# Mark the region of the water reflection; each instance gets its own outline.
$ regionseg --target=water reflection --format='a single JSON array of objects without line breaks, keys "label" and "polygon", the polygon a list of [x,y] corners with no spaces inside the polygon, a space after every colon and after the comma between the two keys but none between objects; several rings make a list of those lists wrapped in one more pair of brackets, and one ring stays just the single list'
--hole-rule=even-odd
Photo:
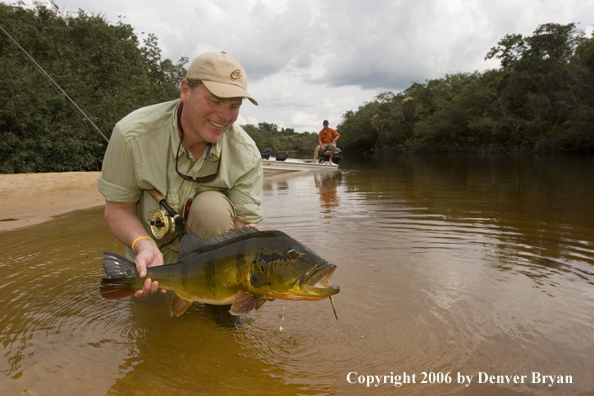
[{"label": "water reflection", "polygon": [[[253,352],[253,346],[243,342],[244,333],[250,333],[250,317],[235,317],[228,313],[229,306],[218,307],[195,304],[181,317],[172,319],[169,312],[171,294],[151,296],[145,299],[103,300],[98,293],[99,280],[104,276],[101,264],[101,250],[122,253],[121,245],[109,234],[102,216],[102,207],[67,215],[33,228],[3,233],[4,254],[0,262],[0,278],[7,280],[0,286],[0,303],[4,307],[0,321],[0,340],[4,357],[0,369],[5,377],[0,379],[1,394],[70,394],[103,395],[107,394],[230,395],[242,390],[254,395],[288,392],[297,395],[300,383],[286,384],[288,376]],[[252,387],[255,378],[257,386]]]},{"label": "water reflection", "polygon": [[314,180],[316,188],[318,188],[319,192],[321,211],[322,214],[327,214],[331,213],[333,208],[340,205],[340,198],[336,188],[341,185],[340,184],[342,177],[342,172],[338,171],[333,171],[329,172],[321,172],[313,173]]},{"label": "water reflection", "polygon": [[425,236],[432,236],[431,245],[450,249],[458,244],[472,245],[476,244],[496,257],[496,267],[504,271],[514,271],[533,278],[538,285],[543,278],[560,271],[569,272],[591,283],[594,257],[583,253],[592,250],[591,234],[594,221],[594,207],[590,204],[594,164],[591,158],[585,158],[583,162],[556,157],[523,157],[493,156],[456,158],[450,155],[435,156],[403,156],[394,161],[380,162],[374,170],[365,173],[366,180],[354,183],[350,178],[346,189],[367,199],[404,204],[407,214],[391,207],[377,222],[392,227],[411,227],[426,232]]},{"label": "water reflection", "polygon": [[[276,394],[325,395],[394,394],[591,394],[594,390],[594,362],[591,358],[594,347],[594,221],[594,162],[589,158],[484,156],[403,156],[390,161],[373,159],[341,161],[341,171],[331,174],[287,174],[265,180],[263,203],[266,215],[262,229],[281,229],[339,267],[332,278],[342,289],[335,299],[339,320],[335,321],[329,302],[272,301],[245,318],[230,317],[224,308],[195,304],[180,318],[169,317],[169,294],[149,299],[101,300],[98,291],[102,251],[121,252],[121,247],[106,230],[100,208],[76,213],[33,228],[3,234],[3,255],[0,259],[0,305],[0,343],[5,359],[0,360],[2,394],[154,394],[177,395]],[[572,375],[573,384],[477,384],[479,371],[495,375],[529,375],[535,371],[548,375]],[[417,383],[404,386],[382,385],[372,389],[346,381],[349,371],[364,375],[417,374]],[[473,385],[419,383],[422,371],[474,375]]]}]

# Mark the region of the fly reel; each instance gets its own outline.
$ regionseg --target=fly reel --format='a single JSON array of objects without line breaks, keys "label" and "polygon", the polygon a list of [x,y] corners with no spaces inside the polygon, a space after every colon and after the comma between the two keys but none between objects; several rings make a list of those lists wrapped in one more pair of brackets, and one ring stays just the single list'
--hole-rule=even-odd
[{"label": "fly reel", "polygon": [[175,223],[172,217],[168,214],[166,210],[162,209],[157,209],[152,212],[149,223],[152,235],[158,240],[162,239],[162,238],[175,232]]},{"label": "fly reel", "polygon": [[148,190],[149,194],[161,205],[162,209],[155,209],[151,214],[149,224],[151,232],[155,239],[159,240],[178,231],[180,238],[181,238],[184,227],[184,217],[180,216],[173,208],[168,205],[164,197],[155,189]]}]

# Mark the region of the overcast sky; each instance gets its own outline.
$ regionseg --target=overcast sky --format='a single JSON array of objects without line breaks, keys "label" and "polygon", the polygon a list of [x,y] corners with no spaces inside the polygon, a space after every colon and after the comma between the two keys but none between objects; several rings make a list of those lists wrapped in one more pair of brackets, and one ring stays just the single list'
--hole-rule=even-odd
[{"label": "overcast sky", "polygon": [[538,25],[551,22],[565,24],[573,22],[590,34],[594,23],[594,0],[265,0],[54,0],[60,8],[75,11],[79,9],[95,14],[101,14],[112,24],[117,23],[119,17],[134,28],[140,39],[153,32],[158,38],[163,57],[176,61],[183,56],[193,58],[207,51],[225,51],[239,60],[248,73],[248,90],[259,103],[258,108],[245,100],[238,119],[241,124],[267,122],[298,131],[319,131],[325,118],[334,128],[346,111],[355,109],[381,92],[399,92],[414,83],[442,77],[447,73],[480,71],[500,66],[496,61],[484,61],[485,54],[505,35],[515,33],[531,35]]}]

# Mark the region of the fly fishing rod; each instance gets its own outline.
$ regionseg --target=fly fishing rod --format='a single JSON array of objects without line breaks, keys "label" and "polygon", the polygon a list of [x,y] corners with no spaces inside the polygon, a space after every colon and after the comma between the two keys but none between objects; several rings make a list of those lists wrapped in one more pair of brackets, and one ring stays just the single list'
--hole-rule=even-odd
[{"label": "fly fishing rod", "polygon": [[[165,236],[174,233],[176,228],[181,236],[183,230],[184,218],[178,214],[175,210],[168,205],[164,197],[154,188],[148,191],[155,200],[164,208],[155,210],[151,213],[150,226],[151,232],[156,239],[161,239]],[[59,85],[35,60],[1,25],[0,30],[7,36],[54,85],[61,93],[76,109],[84,118],[105,141],[108,144],[109,140],[85,113],[70,97]]]},{"label": "fly fishing rod", "polygon": [[0,25],[0,30],[28,57],[34,65],[36,65],[41,71],[57,88],[67,99],[82,115],[91,125],[108,144],[109,140],[93,122],[84,112],[69,96],[52,78],[35,60],[6,30]]}]

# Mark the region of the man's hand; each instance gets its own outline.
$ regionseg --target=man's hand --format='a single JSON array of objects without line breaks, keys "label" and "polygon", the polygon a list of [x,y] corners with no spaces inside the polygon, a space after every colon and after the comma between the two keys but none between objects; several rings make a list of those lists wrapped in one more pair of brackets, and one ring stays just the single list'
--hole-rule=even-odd
[{"label": "man's hand", "polygon": [[[146,277],[147,273],[147,268],[152,267],[159,266],[164,264],[163,256],[156,245],[152,240],[142,239],[137,242],[135,248],[138,253],[135,262],[140,278]],[[159,290],[157,281],[152,282],[150,278],[146,278],[142,289],[137,291],[134,295],[136,297],[141,297],[156,293]],[[160,289],[162,293],[166,293],[166,289]]]},{"label": "man's hand", "polygon": [[[125,204],[106,201],[104,216],[111,232],[119,241],[129,247],[138,236],[146,235],[146,232],[142,224],[136,215],[136,203]],[[162,265],[164,264],[163,256],[152,239],[138,239],[134,246],[137,256],[135,262],[138,271],[141,278],[147,277],[147,268]],[[145,296],[156,292],[158,288],[158,282],[152,282],[148,277],[145,281],[143,289],[139,290],[134,294],[136,297]],[[167,291],[162,288],[162,292]]]}]

